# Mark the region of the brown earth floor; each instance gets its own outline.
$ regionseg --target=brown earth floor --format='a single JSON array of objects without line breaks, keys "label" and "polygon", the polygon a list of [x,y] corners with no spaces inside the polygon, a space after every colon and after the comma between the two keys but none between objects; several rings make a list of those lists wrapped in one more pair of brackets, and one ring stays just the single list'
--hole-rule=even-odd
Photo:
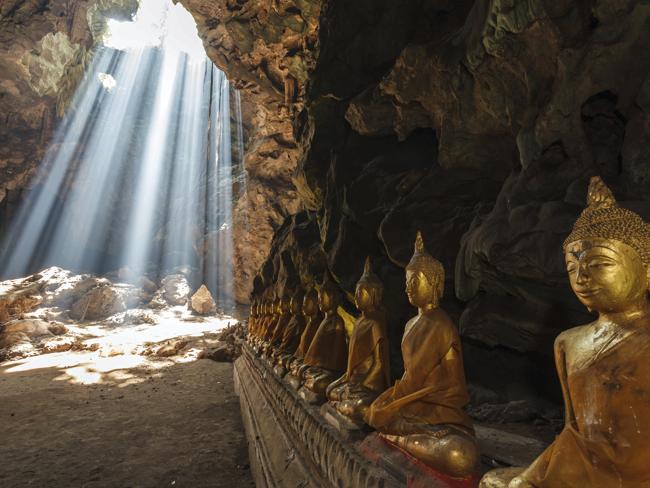
[{"label": "brown earth floor", "polygon": [[99,358],[71,352],[41,356],[27,361],[0,364],[0,487],[94,487],[174,487],[178,488],[223,487],[233,488],[254,486],[248,464],[247,446],[240,416],[238,400],[233,391],[232,364],[204,360],[177,363],[168,359],[146,359],[134,357]]}]

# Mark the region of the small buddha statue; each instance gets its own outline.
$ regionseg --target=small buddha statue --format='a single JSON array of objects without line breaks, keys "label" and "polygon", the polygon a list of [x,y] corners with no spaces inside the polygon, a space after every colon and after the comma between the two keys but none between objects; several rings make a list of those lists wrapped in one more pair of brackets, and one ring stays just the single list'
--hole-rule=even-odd
[{"label": "small buddha statue", "polygon": [[256,346],[255,349],[260,355],[265,343],[265,338],[267,334],[270,327],[274,320],[274,310],[273,301],[269,299],[266,299],[263,304],[263,311],[262,318],[257,336]]},{"label": "small buddha statue", "polygon": [[258,315],[258,301],[256,297],[251,301],[249,313],[248,328],[247,341],[249,344],[252,342],[255,335],[255,331],[257,323]]},{"label": "small buddha statue", "polygon": [[355,304],[361,313],[353,328],[349,344],[347,369],[345,374],[328,386],[326,393],[330,403],[340,413],[356,421],[362,421],[369,406],[379,394],[388,388],[390,384],[388,345],[386,334],[385,312],[382,308],[383,284],[377,275],[372,272],[370,259],[367,258],[363,274],[357,284],[355,291]]},{"label": "small buddha statue", "polygon": [[552,444],[524,471],[506,484],[500,476],[512,477],[513,471],[502,473],[487,473],[480,486],[507,486],[511,488],[554,488],[575,487],[608,488],[612,487],[633,488],[650,486],[650,354],[650,226],[639,215],[618,206],[611,192],[599,177],[593,177],[589,186],[587,206],[578,219],[563,246],[569,282],[579,301],[599,316],[594,322],[562,332],[555,341],[554,354],[565,405],[565,427]]},{"label": "small buddha statue", "polygon": [[318,293],[319,307],[324,316],[304,357],[303,364],[299,372],[303,380],[303,387],[315,394],[318,402],[322,402],[326,399],[325,395],[326,387],[342,374],[347,365],[348,339],[343,319],[338,313],[337,308],[339,304],[338,290],[326,274],[325,281]]},{"label": "small buddha statue", "polygon": [[274,329],[269,342],[271,349],[276,350],[279,346],[282,340],[285,331],[291,319],[290,298],[286,296],[282,296],[279,301],[278,310],[279,314],[278,319],[275,324]]},{"label": "small buddha statue", "polygon": [[287,379],[290,385],[297,389],[299,388],[302,382],[299,372],[303,364],[304,357],[322,320],[319,308],[318,299],[318,294],[315,289],[311,288],[305,295],[303,300],[302,309],[303,314],[306,320],[306,324],[302,333],[297,347],[291,358],[287,360],[289,362],[284,366],[291,372]]},{"label": "small buddha statue", "polygon": [[303,331],[306,324],[306,320],[302,310],[303,306],[304,294],[301,289],[297,289],[290,299],[289,308],[290,319],[288,324],[284,330],[281,340],[277,349],[276,360],[276,365],[286,368],[287,363],[290,359],[297,348]]},{"label": "small buddha statue", "polygon": [[272,318],[269,322],[264,338],[266,343],[270,342],[273,336],[277,322],[280,317],[281,313],[281,300],[279,295],[272,301],[271,310],[271,314]]},{"label": "small buddha statue", "polygon": [[369,407],[366,422],[380,432],[387,440],[434,469],[451,477],[465,478],[475,474],[479,461],[479,454],[470,417],[462,410],[469,400],[465,380],[460,339],[455,325],[439,304],[444,289],[444,267],[425,251],[422,235],[418,232],[415,244],[415,253],[406,268],[406,290],[410,303],[418,309],[418,314],[406,323],[401,345],[405,374],[395,384],[380,395]]}]

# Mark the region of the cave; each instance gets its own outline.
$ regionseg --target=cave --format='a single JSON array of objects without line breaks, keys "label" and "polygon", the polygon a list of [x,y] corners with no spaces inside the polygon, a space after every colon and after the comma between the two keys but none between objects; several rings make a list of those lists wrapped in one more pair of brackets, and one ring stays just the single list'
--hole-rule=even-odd
[{"label": "cave", "polygon": [[[633,352],[619,353],[632,331],[649,329],[650,159],[650,69],[650,3],[643,0],[87,0],[4,0],[0,5],[0,405],[1,486],[374,487],[650,487],[650,471],[629,452],[644,452],[645,416],[644,338],[635,338]],[[451,436],[473,453],[472,468],[461,473],[453,448],[422,448],[408,444],[414,435],[428,436],[427,447]],[[594,390],[576,394],[576,372],[594,364]],[[625,314],[611,302],[627,288],[640,288],[633,307],[630,290]],[[571,352],[578,325],[589,338],[575,363]],[[603,277],[597,291],[580,291],[587,272]],[[615,279],[617,253],[625,257],[626,273]],[[601,304],[607,285],[620,294]],[[606,427],[599,409],[611,408]],[[562,468],[563,486],[552,480]]]}]

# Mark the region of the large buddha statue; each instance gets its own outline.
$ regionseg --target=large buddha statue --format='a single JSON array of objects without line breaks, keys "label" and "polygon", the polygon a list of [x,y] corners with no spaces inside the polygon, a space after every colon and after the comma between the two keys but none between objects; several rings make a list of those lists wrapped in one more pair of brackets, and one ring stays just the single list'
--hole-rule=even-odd
[{"label": "large buddha statue", "polygon": [[306,319],[306,323],[303,331],[300,337],[298,345],[294,353],[285,366],[290,370],[288,381],[296,389],[301,385],[302,381],[299,372],[303,364],[304,357],[322,320],[320,313],[318,301],[318,293],[312,287],[305,295],[303,300],[302,311]]},{"label": "large buddha statue", "polygon": [[456,327],[447,314],[439,306],[444,286],[444,269],[441,263],[428,254],[425,250],[421,235],[418,231],[415,246],[415,253],[406,268],[406,290],[410,303],[418,309],[418,314],[406,323],[401,345],[405,373],[393,386],[381,394],[370,406],[367,416],[367,423],[382,433],[385,438],[424,463],[449,476],[463,478],[473,475],[478,467],[479,455],[471,421],[463,409],[469,400],[466,388],[460,340]]},{"label": "large buddha statue", "polygon": [[355,303],[361,314],[354,326],[349,343],[347,369],[344,375],[327,387],[327,396],[331,405],[342,414],[356,421],[362,421],[369,406],[379,394],[388,388],[390,383],[388,345],[386,334],[385,312],[382,308],[383,285],[378,276],[372,272],[369,257],[365,264],[364,272],[355,288]]},{"label": "large buddha statue", "polygon": [[348,338],[343,319],[338,313],[337,308],[339,304],[338,289],[326,274],[326,278],[318,294],[320,309],[324,316],[304,357],[303,364],[299,373],[304,381],[303,387],[312,392],[320,403],[325,400],[326,387],[341,375],[345,370],[347,364]]},{"label": "large buddha statue", "polygon": [[481,486],[507,486],[511,488],[560,488],[579,487],[602,488],[633,488],[650,487],[650,358],[650,227],[639,215],[618,206],[611,192],[597,176],[590,181],[587,207],[580,216],[564,244],[565,261],[570,284],[578,299],[591,311],[598,313],[598,318],[592,323],[567,330],[559,335],[554,346],[555,359],[565,404],[565,427],[554,442],[526,469],[508,484],[496,473],[487,474]]}]

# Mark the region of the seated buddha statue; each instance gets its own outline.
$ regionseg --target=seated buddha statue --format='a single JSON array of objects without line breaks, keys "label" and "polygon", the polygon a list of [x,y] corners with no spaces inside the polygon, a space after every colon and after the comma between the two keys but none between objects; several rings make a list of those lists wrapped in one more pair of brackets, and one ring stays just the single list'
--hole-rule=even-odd
[{"label": "seated buddha statue", "polygon": [[415,253],[406,268],[406,293],[411,304],[418,308],[418,314],[406,323],[401,345],[405,373],[394,385],[382,393],[370,406],[367,413],[366,422],[380,432],[384,438],[434,469],[451,477],[464,478],[475,474],[480,459],[471,421],[463,409],[469,400],[465,381],[460,339],[455,325],[439,304],[444,289],[444,269],[441,263],[427,253],[419,231],[415,243]]},{"label": "seated buddha statue", "polygon": [[300,368],[302,367],[304,357],[322,320],[319,308],[318,299],[318,294],[315,289],[311,288],[304,296],[302,307],[302,311],[306,321],[304,328],[299,340],[298,345],[291,358],[287,358],[285,366],[290,372],[289,376],[287,379],[291,385],[297,390],[303,381],[299,374]]},{"label": "seated buddha statue", "polygon": [[303,291],[299,287],[292,296],[289,305],[290,320],[283,332],[281,339],[274,355],[276,364],[286,369],[286,362],[291,358],[297,347],[302,333],[306,324],[306,320],[302,310],[304,297]]},{"label": "seated buddha statue", "polygon": [[349,343],[347,367],[345,374],[328,386],[326,391],[329,402],[338,412],[356,421],[362,421],[369,406],[381,392],[385,391],[390,384],[388,345],[386,334],[385,312],[382,308],[383,284],[377,275],[372,272],[369,258],[367,258],[363,274],[357,284],[355,291],[355,304],[361,313],[354,326]]},{"label": "seated buddha statue", "polygon": [[265,303],[263,299],[259,298],[256,305],[256,315],[254,325],[251,332],[250,344],[253,349],[257,350],[259,344],[261,333],[266,316],[265,311]]},{"label": "seated buddha statue", "polygon": [[286,296],[282,296],[279,301],[278,310],[279,314],[269,341],[272,350],[276,350],[279,346],[282,340],[285,331],[292,317],[290,306],[290,298]]},{"label": "seated buddha statue", "polygon": [[264,311],[263,318],[260,325],[256,347],[256,351],[260,354],[265,350],[267,341],[267,336],[270,330],[277,319],[275,311],[276,309],[275,304],[275,300],[271,298],[267,298],[264,303],[263,308]]},{"label": "seated buddha statue", "polygon": [[272,338],[275,331],[276,326],[281,314],[281,310],[280,306],[281,302],[279,295],[270,302],[269,311],[269,319],[265,325],[266,325],[263,337],[263,345],[262,347],[265,355],[270,346],[270,342]]},{"label": "seated buddha statue", "polygon": [[342,317],[338,313],[337,309],[339,302],[338,289],[327,275],[325,281],[318,293],[319,307],[324,316],[303,359],[303,365],[299,372],[303,380],[303,387],[315,394],[319,402],[325,401],[325,388],[344,372],[347,364],[348,340],[347,334]]},{"label": "seated buddha statue", "polygon": [[251,343],[254,337],[257,324],[258,314],[258,300],[259,299],[255,298],[251,301],[249,313],[248,327],[247,342]]},{"label": "seated buddha statue", "polygon": [[594,322],[562,332],[555,341],[554,355],[565,404],[565,426],[555,440],[531,465],[512,480],[498,480],[500,473],[488,473],[481,482],[482,486],[507,486],[511,488],[556,488],[575,487],[608,488],[612,487],[631,488],[650,486],[650,420],[650,226],[639,215],[618,206],[612,194],[599,177],[593,177],[590,183],[586,208],[576,222],[563,247],[569,282],[579,301],[598,316]]}]

